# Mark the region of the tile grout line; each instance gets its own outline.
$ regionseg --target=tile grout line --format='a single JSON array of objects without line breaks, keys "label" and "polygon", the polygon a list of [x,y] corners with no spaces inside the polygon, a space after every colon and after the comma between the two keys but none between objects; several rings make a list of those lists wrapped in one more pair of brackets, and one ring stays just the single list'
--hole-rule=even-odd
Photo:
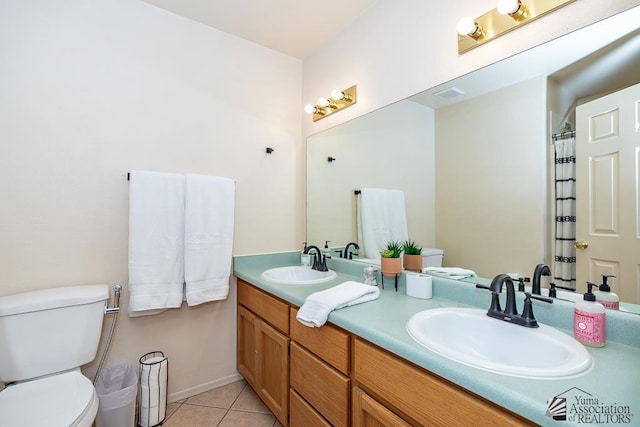
[{"label": "tile grout line", "polygon": [[236,402],[238,400],[242,393],[248,385],[248,382],[245,381],[245,385],[244,386],[237,395],[233,401],[226,410],[225,414],[224,415],[221,419],[217,426],[220,426],[221,424],[225,419],[229,413],[231,409]]}]

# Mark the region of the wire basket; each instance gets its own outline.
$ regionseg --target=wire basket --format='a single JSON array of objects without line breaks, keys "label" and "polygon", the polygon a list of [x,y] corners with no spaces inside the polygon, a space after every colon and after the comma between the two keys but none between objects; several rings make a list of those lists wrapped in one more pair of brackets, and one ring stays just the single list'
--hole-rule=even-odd
[{"label": "wire basket", "polygon": [[140,363],[139,370],[139,407],[138,426],[143,427],[152,427],[157,426],[163,423],[166,417],[167,397],[168,371],[168,360],[162,351],[153,351],[144,355],[139,359]]}]

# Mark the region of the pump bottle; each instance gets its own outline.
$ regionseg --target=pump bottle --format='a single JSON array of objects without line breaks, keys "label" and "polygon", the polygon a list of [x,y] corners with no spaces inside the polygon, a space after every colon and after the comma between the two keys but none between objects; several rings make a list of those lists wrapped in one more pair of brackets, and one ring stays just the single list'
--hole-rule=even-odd
[{"label": "pump bottle", "polygon": [[331,240],[326,240],[325,243],[322,253],[326,258],[327,259],[331,258],[331,251],[328,245],[328,244],[330,241]]},{"label": "pump bottle", "polygon": [[602,284],[599,287],[598,291],[595,291],[594,293],[596,297],[596,302],[602,304],[605,308],[619,310],[619,299],[618,295],[612,292],[610,287],[607,283],[608,278],[612,277],[615,278],[615,275],[607,275],[603,274]]},{"label": "pump bottle", "polygon": [[604,306],[596,301],[596,297],[592,291],[593,286],[598,286],[590,282],[587,282],[588,291],[583,295],[583,300],[575,302],[574,315],[574,335],[576,339],[585,345],[596,347],[603,347],[606,343],[606,311]]},{"label": "pump bottle", "polygon": [[310,267],[311,265],[311,255],[305,252],[307,248],[307,242],[304,242],[303,245],[304,246],[300,254],[301,258],[300,264],[305,267]]}]

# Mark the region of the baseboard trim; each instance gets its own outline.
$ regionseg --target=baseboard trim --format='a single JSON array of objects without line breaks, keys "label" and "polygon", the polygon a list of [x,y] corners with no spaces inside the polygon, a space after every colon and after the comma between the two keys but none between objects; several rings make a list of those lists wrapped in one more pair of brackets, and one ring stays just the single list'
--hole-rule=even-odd
[{"label": "baseboard trim", "polygon": [[237,372],[233,374],[210,382],[209,382],[198,385],[184,390],[169,394],[167,397],[167,402],[170,403],[176,402],[193,396],[243,379],[243,377]]}]

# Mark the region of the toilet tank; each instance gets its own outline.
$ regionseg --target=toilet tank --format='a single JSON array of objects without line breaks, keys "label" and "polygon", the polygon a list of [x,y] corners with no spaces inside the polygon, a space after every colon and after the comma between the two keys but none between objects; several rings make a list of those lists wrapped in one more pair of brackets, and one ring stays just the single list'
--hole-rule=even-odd
[{"label": "toilet tank", "polygon": [[109,295],[108,285],[83,285],[46,289],[0,297],[0,381],[7,382],[24,380],[75,368],[92,361],[95,357],[100,339],[105,305]]},{"label": "toilet tank", "polygon": [[423,260],[422,267],[441,267],[444,255],[442,249],[432,248],[423,248],[421,253]]}]

